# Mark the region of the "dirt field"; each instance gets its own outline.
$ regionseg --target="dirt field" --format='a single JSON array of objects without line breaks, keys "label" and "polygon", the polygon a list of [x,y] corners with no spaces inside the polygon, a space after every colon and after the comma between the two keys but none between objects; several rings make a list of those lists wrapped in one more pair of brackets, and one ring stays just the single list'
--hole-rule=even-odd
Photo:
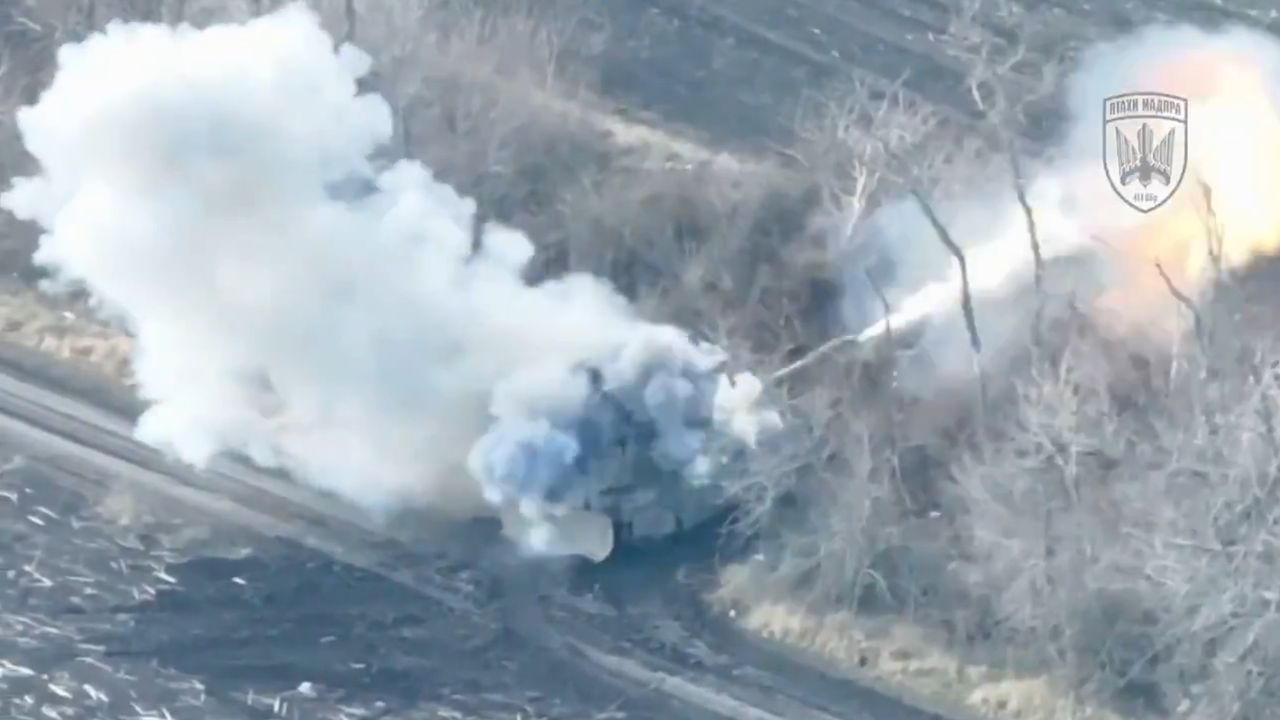
[{"label": "dirt field", "polygon": [[38,361],[36,354],[0,345],[0,432],[8,442],[0,472],[0,532],[9,550],[0,558],[3,640],[0,644],[0,706],[12,717],[78,717],[90,712],[178,718],[334,718],[368,717],[485,719],[540,718],[823,720],[858,717],[915,720],[936,718],[752,642],[698,601],[714,582],[714,543],[705,538],[618,556],[598,567],[506,561],[491,527],[452,527],[446,532],[407,528],[388,534],[328,498],[229,461],[199,475],[176,466],[127,438],[129,401],[117,386]]},{"label": "dirt field", "polygon": [[[966,6],[963,0],[790,0],[786,2],[723,0],[646,0],[607,6],[608,19],[617,39],[606,52],[601,89],[628,108],[649,112],[663,124],[692,128],[709,144],[745,144],[755,147],[786,144],[795,129],[795,112],[804,95],[863,80],[886,85],[902,79],[906,89],[960,117],[977,118],[964,62],[948,52],[944,42],[953,9]],[[1064,0],[1024,0],[984,4],[989,8],[978,17],[979,30],[998,47],[1010,44],[1021,34],[1034,44],[1021,73],[1030,78],[1037,63],[1105,34],[1115,34],[1149,22],[1176,20],[1207,24],[1233,22],[1280,28],[1280,23],[1267,3],[1251,0],[1227,4],[1201,0],[1162,0],[1158,2],[1077,3]]]},{"label": "dirt field", "polygon": [[[546,717],[578,717],[588,709],[599,717],[662,717],[661,704],[622,705],[610,688],[589,683],[572,687],[558,680],[573,665],[521,661],[531,642],[527,637],[502,645],[496,629],[405,607],[422,601],[398,588],[295,544],[264,542],[252,557],[171,559],[175,587],[148,601],[144,613],[127,597],[113,599],[115,611],[135,624],[127,637],[91,623],[77,630],[141,668],[156,660],[184,678],[197,678],[227,709],[245,702],[266,714],[283,693],[300,710],[309,706],[302,682],[325,687],[325,702],[369,703],[368,712],[394,715],[397,708],[374,708],[369,683],[407,708],[426,699],[439,717],[507,718],[530,709]],[[948,30],[949,0],[696,0],[639,0],[601,4],[596,14],[610,29],[610,40],[587,53],[602,100],[585,112],[570,101],[546,111],[576,133],[588,126],[590,139],[563,152],[566,166],[597,152],[627,157],[654,149],[670,163],[717,163],[717,179],[741,172],[790,172],[797,114],[808,96],[862,81],[880,87],[901,80],[907,91],[962,124],[978,120],[964,65],[937,40]],[[959,664],[929,635],[780,603],[750,605],[737,596],[710,612],[696,597],[714,588],[715,558],[671,547],[651,557],[626,556],[577,577],[580,598],[600,589],[608,609],[561,618],[607,636],[610,642],[673,657],[673,667],[691,671],[709,661],[728,676],[735,659],[755,656],[763,667],[775,656],[733,636],[719,612],[735,606],[734,618],[753,631],[811,652],[849,675],[878,681],[899,692],[959,710],[964,707],[1004,717],[1038,717],[1055,711],[1052,689],[1035,677],[1016,678]],[[976,25],[994,47],[1008,47],[1021,30],[1035,45],[1011,82],[1031,93],[1037,64],[1068,52],[1086,40],[1154,20],[1245,21],[1277,30],[1280,25],[1262,1],[1233,2],[1230,9],[1206,0],[1085,4],[1059,0],[1029,1],[980,16]],[[128,339],[89,318],[81,306],[44,301],[16,279],[0,300],[5,340],[88,367],[126,383]],[[447,636],[452,647],[496,642],[492,657],[460,669],[415,651],[416,645]],[[11,511],[14,524],[29,523],[35,507],[70,501],[65,511],[88,524],[88,501],[44,498],[40,477],[32,477],[33,498]],[[180,633],[199,598],[213,598],[227,609],[221,625]],[[811,695],[830,702],[851,690],[833,679],[792,669],[780,675],[795,683],[814,682]],[[828,706],[831,717],[902,717],[906,711],[867,695],[855,710]],[[387,667],[335,669],[335,658],[357,656],[373,646],[395,648]],[[31,553],[57,550],[57,536],[26,529],[19,539]],[[1028,134],[1052,125],[1052,97],[1040,101]],[[317,598],[290,617],[279,615],[281,599]],[[644,598],[627,625],[615,624],[625,598]],[[349,628],[353,613],[361,619],[361,632],[316,632],[317,625]],[[4,256],[23,258],[33,238],[11,228],[21,248]],[[547,187],[570,187],[584,177],[571,173],[548,180]],[[427,691],[411,678],[442,675],[450,679]],[[182,705],[183,679],[173,680],[169,709]],[[466,178],[458,168],[459,184],[484,189],[492,177]],[[353,593],[341,605],[318,600],[342,588]],[[308,657],[308,663],[294,663],[281,643]],[[281,678],[268,684],[249,682],[254,672]],[[555,225],[541,216],[531,219],[535,231]],[[80,549],[62,547],[68,569]],[[116,541],[105,535],[91,540],[103,548]],[[563,692],[568,709],[546,697]],[[4,268],[10,274],[29,275],[26,266]],[[511,683],[494,683],[496,674],[506,674]],[[191,653],[193,641],[211,651]],[[110,680],[77,680],[99,687]],[[128,408],[123,394],[111,401]]]}]

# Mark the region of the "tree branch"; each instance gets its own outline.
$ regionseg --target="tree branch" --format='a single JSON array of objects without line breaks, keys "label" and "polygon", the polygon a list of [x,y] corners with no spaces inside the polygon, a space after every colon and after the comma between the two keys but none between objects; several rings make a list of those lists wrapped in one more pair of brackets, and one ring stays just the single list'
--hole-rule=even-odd
[{"label": "tree branch", "polygon": [[977,326],[969,280],[967,261],[962,249],[958,246],[921,191],[913,190],[911,194],[922,210],[939,239],[956,260],[961,280],[961,307],[971,347],[975,355],[981,355],[982,345]]},{"label": "tree branch", "polygon": [[1155,267],[1171,295],[1192,314],[1194,331],[1202,351],[1207,350],[1207,346],[1201,313],[1192,299],[1179,289],[1167,273],[1160,262],[1156,262]]}]

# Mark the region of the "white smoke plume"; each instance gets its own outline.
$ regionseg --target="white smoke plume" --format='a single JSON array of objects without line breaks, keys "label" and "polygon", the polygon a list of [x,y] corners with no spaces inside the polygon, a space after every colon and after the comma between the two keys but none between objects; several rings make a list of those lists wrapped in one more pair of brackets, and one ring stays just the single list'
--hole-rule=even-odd
[{"label": "white smoke plume", "polygon": [[[1186,26],[1156,26],[1088,49],[1064,85],[1065,131],[1030,170],[1027,190],[1044,256],[1058,292],[1070,292],[1125,332],[1159,334],[1178,327],[1180,311],[1155,265],[1159,263],[1181,291],[1193,297],[1211,284],[1212,219],[1220,225],[1222,264],[1227,271],[1243,268],[1255,258],[1280,251],[1280,207],[1272,201],[1280,192],[1280,42],[1261,32],[1237,27],[1213,31]],[[973,370],[972,355],[959,313],[961,291],[958,269],[915,202],[901,201],[886,205],[864,221],[857,239],[888,262],[889,272],[879,279],[888,288],[894,311],[888,320],[900,328],[924,323],[923,343],[933,376],[919,374],[911,380],[922,386],[960,380]],[[997,178],[963,195],[940,201],[935,209],[956,243],[965,248],[984,355],[996,356],[1027,339],[1026,331],[1035,303],[1025,294],[1033,279],[1033,259],[1026,221],[1009,178]],[[1179,190],[1166,205],[1146,215],[1133,210],[1113,193],[1103,170],[1103,98],[1130,92],[1162,92],[1188,98],[1188,170]],[[860,267],[850,267],[846,285],[846,320],[865,341],[882,335],[889,323],[877,312]],[[1213,218],[1203,189],[1211,191]]]},{"label": "white smoke plume", "polygon": [[[576,523],[610,481],[605,463],[623,444],[642,449],[654,471],[701,483],[720,460],[710,446],[750,446],[759,430],[777,425],[778,416],[754,409],[761,385],[750,374],[729,380],[720,348],[692,342],[678,329],[646,322],[601,279],[576,273],[532,287],[521,278],[535,246],[515,229],[489,225],[473,249],[474,202],[434,178],[429,168],[408,159],[382,168],[369,159],[392,135],[392,114],[384,99],[357,89],[372,60],[350,45],[337,48],[309,9],[295,5],[246,23],[197,29],[121,22],[59,51],[57,72],[47,92],[18,115],[22,139],[40,165],[40,174],[16,180],[0,205],[46,229],[35,259],[63,284],[86,288],[101,312],[123,323],[136,338],[135,372],[149,408],[137,423],[137,436],[199,467],[219,453],[237,451],[380,515],[420,506],[464,516],[503,516],[511,533],[531,551],[607,555],[612,536],[581,544],[556,532]],[[591,514],[584,525],[599,529],[604,517]]]}]

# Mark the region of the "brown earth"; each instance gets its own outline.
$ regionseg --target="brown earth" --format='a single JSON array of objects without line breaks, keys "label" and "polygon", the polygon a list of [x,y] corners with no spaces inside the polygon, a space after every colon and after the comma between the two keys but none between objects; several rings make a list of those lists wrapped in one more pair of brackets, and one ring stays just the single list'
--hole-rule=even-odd
[{"label": "brown earth", "polygon": [[[188,533],[148,522],[126,532],[141,508],[158,503],[47,469],[20,476],[2,524],[19,553],[5,560],[13,598],[1,603],[14,650],[47,647],[33,680],[16,669],[8,649],[0,653],[0,671],[21,678],[12,697],[24,702],[38,683],[43,700],[3,708],[17,718],[55,707],[72,687],[82,701],[110,689],[113,677],[155,675],[156,708],[194,707],[192,692],[232,718],[272,713],[282,695],[307,717],[338,717],[339,708],[366,702],[365,717],[696,717],[670,714],[681,700],[644,700],[623,665],[612,672],[630,678],[631,690],[577,678],[592,656],[568,656],[545,647],[547,633],[502,641],[502,591],[476,616],[460,619],[383,576],[290,541],[256,537],[248,556],[211,549],[236,544],[217,521],[198,538],[153,539],[166,533]],[[885,85],[905,76],[905,88],[965,123],[977,119],[962,65],[932,39],[947,30],[948,3],[937,0],[789,0],[646,0],[603,5],[613,39],[599,52],[599,91],[612,107],[591,122],[599,126],[621,117],[641,144],[659,144],[676,156],[705,160],[725,149],[768,165],[783,161],[772,151],[792,141],[796,114],[807,94],[859,80]],[[756,652],[755,672],[781,662],[715,623],[696,597],[712,588],[707,558],[682,557],[676,550],[650,558],[626,557],[577,577],[591,589],[551,603],[552,627],[580,627],[587,642],[637,652],[651,668],[659,656],[680,676],[712,661],[714,677],[732,677],[731,665]],[[1276,28],[1262,2],[1221,4],[1196,0],[1090,4],[1048,0],[1022,3],[1015,14],[983,16],[980,26],[996,44],[1007,44],[1028,23],[1051,27],[1055,44],[1036,47],[1037,58],[1053,57],[1088,39],[1155,19],[1249,22]],[[0,321],[6,341],[80,364],[117,381],[128,381],[128,339],[90,319],[78,305],[53,303],[18,284],[0,297]],[[856,626],[833,630],[844,618],[810,617],[795,607],[746,608],[740,616],[753,630],[827,653],[825,658],[862,666],[857,652],[815,639],[866,635]],[[803,701],[832,717],[915,717],[914,712],[798,665],[786,665],[771,682],[810,683]],[[98,402],[127,412],[130,396],[64,368],[53,381],[80,394],[96,387]],[[15,350],[13,363],[35,373],[43,357]],[[106,577],[129,543],[127,580]],[[701,577],[702,585],[682,586],[665,563],[683,563],[679,576]],[[80,608],[65,589],[84,585],[89,609]],[[7,256],[24,258],[33,239],[28,232]],[[903,640],[919,658],[929,654],[929,641]],[[136,631],[125,636],[106,625],[126,617]],[[942,659],[938,668],[903,670],[935,675],[957,672]],[[359,655],[383,667],[338,666]],[[214,604],[221,624],[200,625]],[[362,632],[329,633],[316,627],[357,627]],[[59,674],[83,666],[94,667],[96,675]],[[39,509],[51,510],[76,533],[59,526]],[[1012,701],[974,699],[975,705],[1005,706]],[[182,513],[165,506],[158,513],[171,520]],[[405,704],[378,707],[374,695]],[[6,272],[27,275],[29,268],[5,266]],[[424,690],[421,678],[445,678]],[[438,644],[454,650],[442,663]],[[313,682],[316,699],[298,688]],[[653,589],[647,598],[635,591],[646,583]],[[140,685],[112,693],[140,693]]]}]

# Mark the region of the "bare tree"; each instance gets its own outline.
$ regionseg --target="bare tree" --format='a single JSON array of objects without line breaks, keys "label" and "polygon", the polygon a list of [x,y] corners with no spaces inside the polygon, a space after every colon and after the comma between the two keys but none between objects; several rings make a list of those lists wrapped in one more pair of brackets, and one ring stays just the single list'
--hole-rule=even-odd
[{"label": "bare tree", "polygon": [[901,189],[908,179],[902,175],[904,164],[912,166],[929,158],[931,153],[921,151],[927,146],[933,150],[945,117],[940,112],[902,89],[900,83],[887,87],[874,86],[865,81],[858,81],[847,87],[835,87],[806,99],[797,126],[798,141],[794,155],[806,171],[820,178],[829,209],[844,219],[842,231],[847,237],[883,183],[886,190]]}]

